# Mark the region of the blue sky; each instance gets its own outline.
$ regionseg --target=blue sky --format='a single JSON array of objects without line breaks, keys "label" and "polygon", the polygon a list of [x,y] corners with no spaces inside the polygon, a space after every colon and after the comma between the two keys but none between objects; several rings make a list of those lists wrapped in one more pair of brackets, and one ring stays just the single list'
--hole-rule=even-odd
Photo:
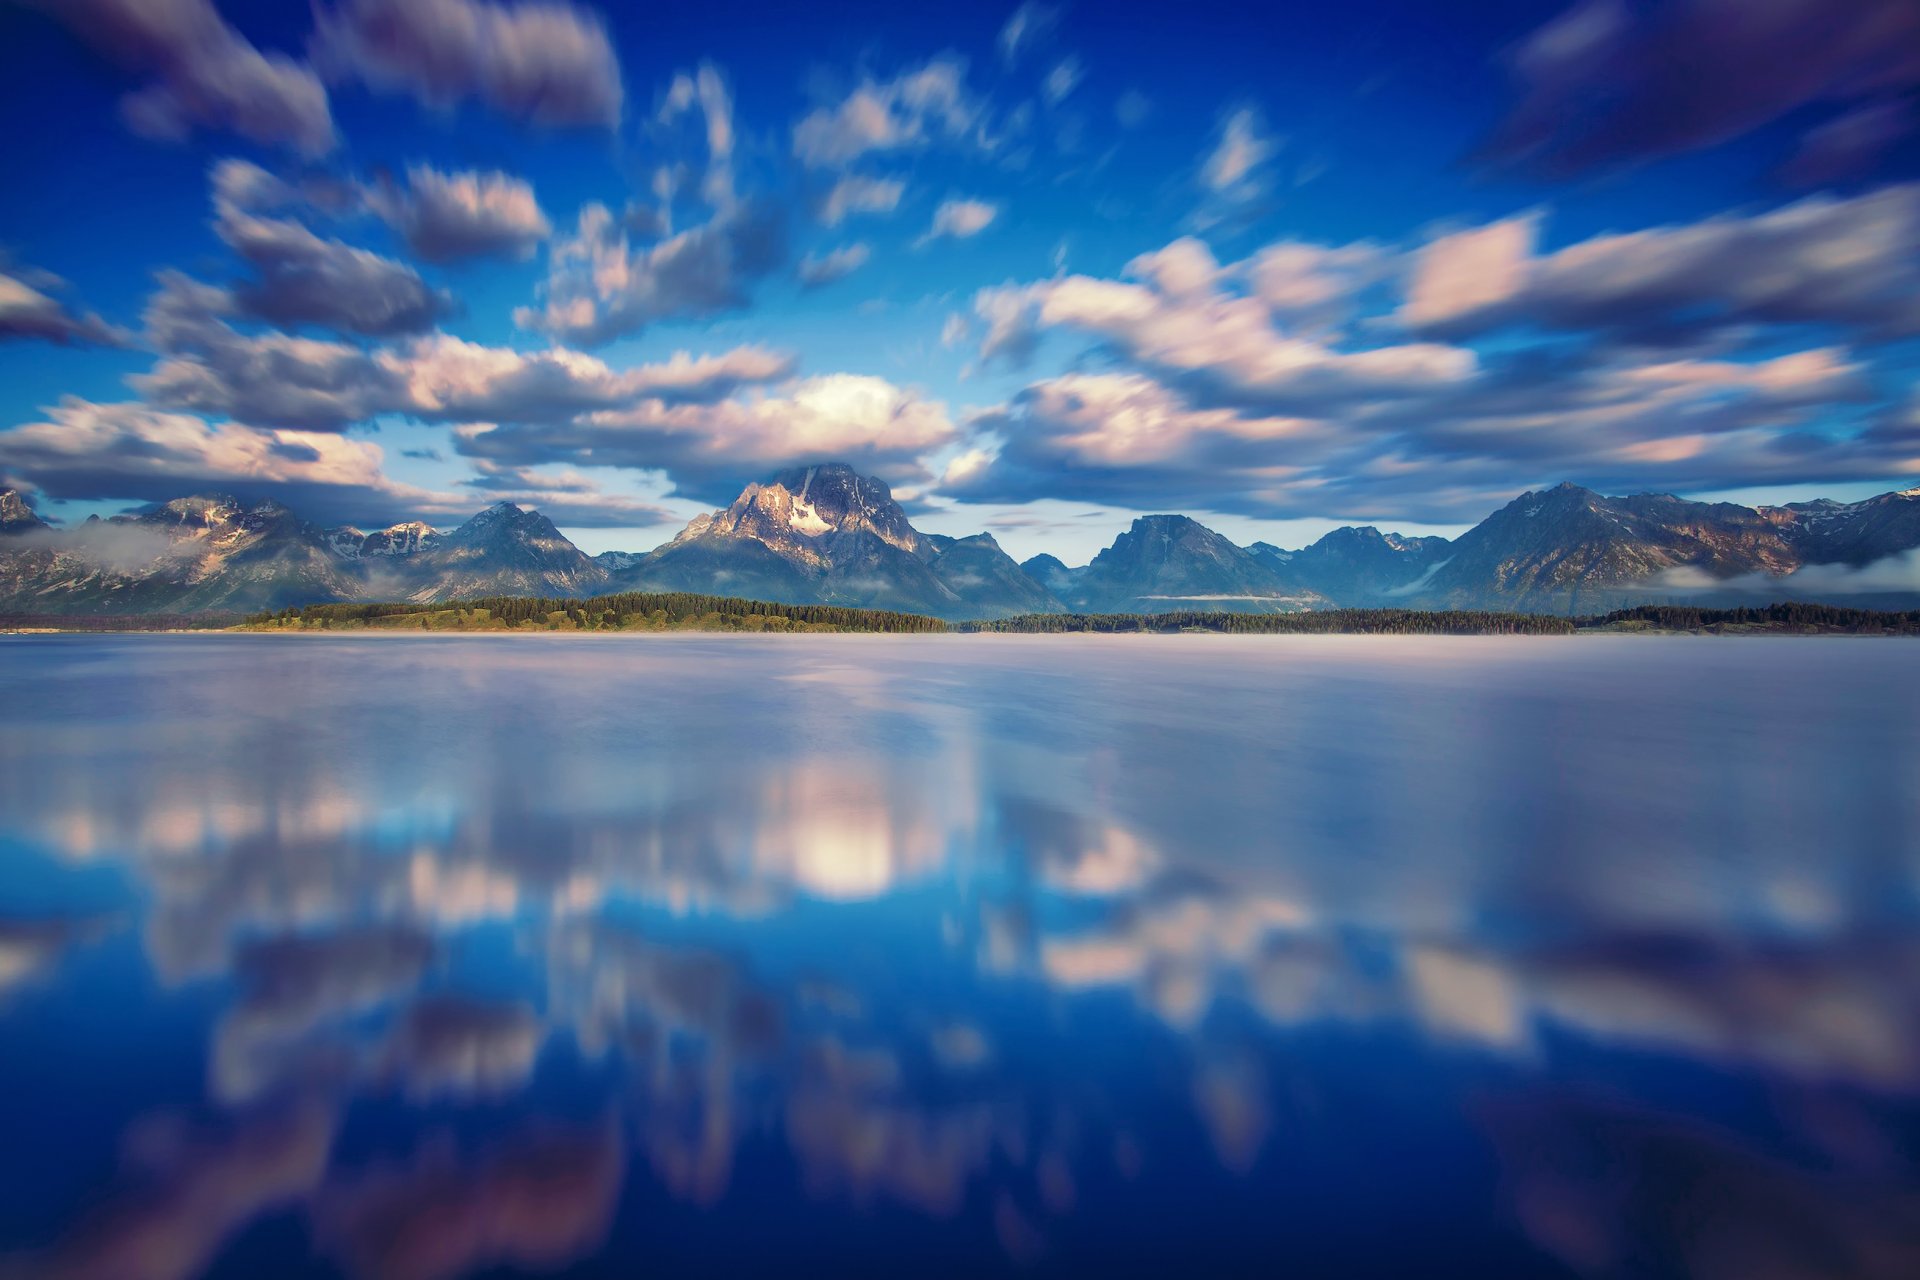
[{"label": "blue sky", "polygon": [[647,547],[775,469],[838,457],[888,478],[924,529],[993,532],[1013,553],[1084,561],[1138,512],[1184,510],[1236,538],[1296,545],[1341,522],[1454,532],[1525,489],[1555,483],[1779,500],[1904,489],[1920,474],[1920,14],[1902,0],[1521,3],[974,7],[937,15],[880,4],[639,6],[367,0],[71,0],[0,5],[0,108],[9,136],[0,246],[0,474],[58,520],[199,490],[279,497],[321,523],[457,519],[501,497],[541,507],[588,550]]}]

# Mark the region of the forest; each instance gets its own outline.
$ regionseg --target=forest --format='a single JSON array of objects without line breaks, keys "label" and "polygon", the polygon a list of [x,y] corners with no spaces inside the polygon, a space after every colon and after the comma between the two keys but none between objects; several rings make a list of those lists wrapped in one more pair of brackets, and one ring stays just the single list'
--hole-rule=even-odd
[{"label": "forest", "polygon": [[440,603],[317,604],[249,616],[243,625],[248,630],[349,630],[354,629],[460,631],[540,630],[555,631],[645,631],[680,630],[938,633],[949,629],[941,620],[916,614],[821,605],[794,605],[684,593],[624,593],[591,598],[487,597]]},{"label": "forest", "polygon": [[1152,614],[1038,614],[950,624],[924,615],[824,605],[794,605],[683,593],[628,593],[584,599],[492,597],[437,603],[318,604],[249,616],[241,625],[246,630],[599,631],[704,630],[774,632],[1101,634],[1197,632],[1248,635],[1559,635],[1610,632],[1853,634],[1920,634],[1920,611],[1889,612],[1795,603],[1724,609],[1655,604],[1580,617],[1510,612],[1343,609],[1282,614],[1175,612]]}]

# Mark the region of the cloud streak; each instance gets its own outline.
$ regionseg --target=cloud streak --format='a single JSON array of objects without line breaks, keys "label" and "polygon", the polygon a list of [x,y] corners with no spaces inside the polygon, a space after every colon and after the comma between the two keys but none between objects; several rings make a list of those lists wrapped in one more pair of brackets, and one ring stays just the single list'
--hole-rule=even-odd
[{"label": "cloud streak", "polygon": [[346,0],[336,7],[318,7],[313,41],[315,62],[335,78],[352,77],[380,91],[407,93],[430,107],[446,110],[470,100],[479,100],[510,117],[538,125],[613,127],[621,118],[624,96],[620,67],[602,21],[590,11],[560,1],[496,4],[478,0]]},{"label": "cloud streak", "polygon": [[319,156],[333,149],[337,138],[325,87],[309,67],[283,55],[262,53],[222,19],[210,0],[28,0],[72,28],[75,35],[111,61],[150,82],[121,100],[121,116],[136,134],[182,142],[198,127],[229,132],[259,143],[287,146],[307,156]]}]

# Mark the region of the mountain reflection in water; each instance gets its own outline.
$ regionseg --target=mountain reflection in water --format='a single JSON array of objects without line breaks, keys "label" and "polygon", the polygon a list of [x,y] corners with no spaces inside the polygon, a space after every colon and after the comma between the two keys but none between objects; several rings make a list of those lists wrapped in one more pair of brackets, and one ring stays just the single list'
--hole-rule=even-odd
[{"label": "mountain reflection in water", "polygon": [[142,1280],[204,1275],[449,1278],[502,1268],[547,1273],[1124,1274],[1818,1277],[1920,1275],[1920,650],[1905,641],[1664,639],[209,637],[8,639],[0,665],[0,1275]]}]

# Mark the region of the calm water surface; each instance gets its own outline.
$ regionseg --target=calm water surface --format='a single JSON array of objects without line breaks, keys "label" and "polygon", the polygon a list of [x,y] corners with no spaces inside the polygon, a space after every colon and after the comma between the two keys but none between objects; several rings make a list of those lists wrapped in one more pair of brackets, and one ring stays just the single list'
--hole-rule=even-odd
[{"label": "calm water surface", "polygon": [[1879,640],[147,636],[0,639],[0,1275],[75,1278],[709,1274],[1083,1274],[1779,1278],[1920,1276],[1920,644]]}]

